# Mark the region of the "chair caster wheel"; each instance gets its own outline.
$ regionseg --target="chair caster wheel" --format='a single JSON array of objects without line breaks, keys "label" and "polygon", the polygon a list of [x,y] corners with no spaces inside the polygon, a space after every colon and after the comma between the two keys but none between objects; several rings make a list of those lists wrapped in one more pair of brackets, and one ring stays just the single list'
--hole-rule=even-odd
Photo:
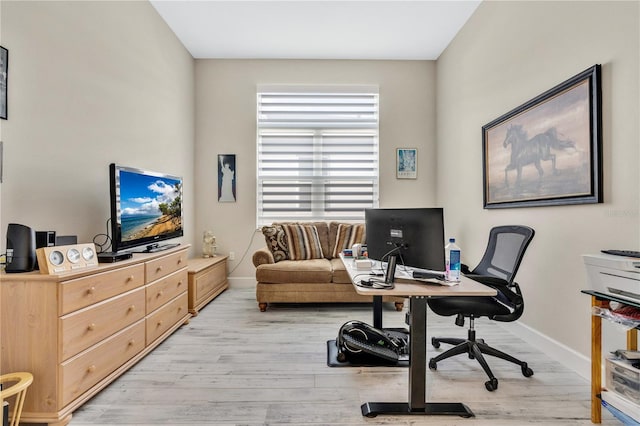
[{"label": "chair caster wheel", "polygon": [[437,363],[432,359],[430,359],[428,365],[431,370],[437,370]]},{"label": "chair caster wheel", "polygon": [[440,343],[436,338],[432,338],[432,346],[437,349],[438,348],[440,347]]},{"label": "chair caster wheel", "polygon": [[494,378],[490,380],[486,382],[485,381],[485,386],[488,391],[493,391],[497,389],[498,387],[498,380],[495,378]]},{"label": "chair caster wheel", "polygon": [[523,376],[527,377],[531,377],[534,373],[532,369],[528,367],[527,363],[524,363],[522,366],[522,372]]},{"label": "chair caster wheel", "polygon": [[343,352],[338,352],[338,353],[336,357],[337,361],[341,362],[345,362],[346,360],[346,354]]}]

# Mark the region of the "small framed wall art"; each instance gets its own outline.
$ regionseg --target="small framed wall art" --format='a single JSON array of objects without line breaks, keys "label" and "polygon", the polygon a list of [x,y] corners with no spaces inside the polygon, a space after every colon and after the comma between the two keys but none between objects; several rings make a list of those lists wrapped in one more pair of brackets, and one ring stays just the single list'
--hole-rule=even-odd
[{"label": "small framed wall art", "polygon": [[397,148],[396,155],[396,175],[397,179],[417,179],[417,160],[418,160],[416,148]]},{"label": "small framed wall art", "polygon": [[234,154],[218,154],[218,202],[236,202],[236,155]]}]

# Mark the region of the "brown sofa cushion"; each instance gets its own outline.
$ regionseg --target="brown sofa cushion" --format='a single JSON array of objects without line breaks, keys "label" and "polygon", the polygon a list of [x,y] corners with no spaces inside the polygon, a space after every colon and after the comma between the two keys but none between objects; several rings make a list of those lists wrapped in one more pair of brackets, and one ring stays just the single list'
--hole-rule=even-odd
[{"label": "brown sofa cushion", "polygon": [[352,224],[332,222],[330,225],[332,241],[331,240],[332,248],[332,258],[338,258],[340,253],[345,249],[351,248],[356,243],[365,244],[365,228],[364,224]]},{"label": "brown sofa cushion", "polygon": [[332,279],[333,283],[340,284],[347,284],[351,285],[351,281],[348,273],[347,272],[343,262],[339,258],[335,258],[330,260],[333,271],[333,275]]},{"label": "brown sofa cushion", "polygon": [[320,259],[324,258],[324,256],[317,229],[314,225],[300,224],[283,224],[282,227],[286,236],[289,253],[289,260],[299,260]]},{"label": "brown sofa cushion", "polygon": [[281,225],[276,224],[262,227],[262,232],[265,237],[267,247],[273,255],[274,261],[277,262],[289,259],[288,252],[287,241],[285,233]]},{"label": "brown sofa cushion", "polygon": [[332,270],[331,261],[324,259],[296,260],[287,260],[276,263],[259,265],[256,269],[256,280],[261,283],[330,283],[332,279]]}]

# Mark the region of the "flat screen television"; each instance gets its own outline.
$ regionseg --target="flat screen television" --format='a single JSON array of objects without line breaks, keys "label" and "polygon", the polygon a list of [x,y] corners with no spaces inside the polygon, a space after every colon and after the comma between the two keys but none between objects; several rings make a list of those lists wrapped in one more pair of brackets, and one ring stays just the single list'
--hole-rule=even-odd
[{"label": "flat screen television", "polygon": [[183,178],[175,176],[112,164],[110,164],[111,235],[113,252],[126,251],[152,252],[170,248],[179,244],[159,244],[163,241],[183,236],[182,197]]},{"label": "flat screen television", "polygon": [[433,207],[435,208],[410,208],[388,209],[381,208],[365,209],[366,242],[369,258],[388,263],[385,282],[389,283],[393,282],[396,264],[399,262],[405,266],[424,270],[441,272],[445,270],[444,235],[444,229],[443,208]]}]

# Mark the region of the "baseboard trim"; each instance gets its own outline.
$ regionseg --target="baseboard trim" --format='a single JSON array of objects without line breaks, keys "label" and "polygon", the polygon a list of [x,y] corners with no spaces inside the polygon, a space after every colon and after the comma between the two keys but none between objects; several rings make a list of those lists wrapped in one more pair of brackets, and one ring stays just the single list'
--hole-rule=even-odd
[{"label": "baseboard trim", "polygon": [[565,367],[575,372],[587,380],[591,381],[591,362],[590,358],[549,337],[526,325],[518,321],[511,323],[499,323],[500,326],[537,348],[550,357],[560,363]]}]

